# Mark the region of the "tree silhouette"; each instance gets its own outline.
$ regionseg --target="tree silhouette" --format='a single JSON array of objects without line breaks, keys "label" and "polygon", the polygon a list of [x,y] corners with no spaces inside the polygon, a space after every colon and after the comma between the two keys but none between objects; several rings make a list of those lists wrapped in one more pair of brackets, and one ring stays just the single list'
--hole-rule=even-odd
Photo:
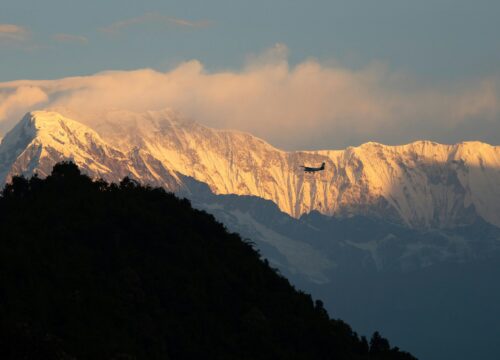
[{"label": "tree silhouette", "polygon": [[370,354],[376,355],[381,353],[388,352],[390,349],[390,345],[387,339],[383,338],[378,331],[377,331],[373,333],[373,334],[370,341]]},{"label": "tree silhouette", "polygon": [[145,187],[130,179],[125,179],[118,185],[89,179],[71,162],[57,164],[47,179],[14,177],[0,195],[0,359],[245,359],[415,359],[410,355],[390,347],[379,335],[373,337],[368,350],[366,339],[360,338],[344,321],[331,319],[320,300],[314,303],[310,295],[295,290],[284,277],[276,273],[259,255],[250,242],[242,240],[238,234],[230,233],[209,214],[193,209],[188,201],[160,189]]}]

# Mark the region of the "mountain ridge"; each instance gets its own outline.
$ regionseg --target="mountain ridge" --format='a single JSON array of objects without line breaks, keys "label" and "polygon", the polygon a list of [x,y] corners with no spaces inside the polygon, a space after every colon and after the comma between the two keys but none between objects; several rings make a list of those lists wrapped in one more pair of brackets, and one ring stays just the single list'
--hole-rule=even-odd
[{"label": "mountain ridge", "polygon": [[[40,143],[54,152],[37,155],[35,146],[29,146],[18,154],[8,149],[19,125],[6,135],[0,146],[0,183],[16,173],[28,175],[36,171],[43,176],[46,172],[43,168],[69,157],[92,176],[114,181],[126,176],[174,191],[184,188],[179,173],[207,184],[215,194],[253,195],[273,201],[283,211],[297,218],[314,210],[326,215],[346,217],[360,215],[383,218],[416,228],[446,228],[469,224],[479,217],[498,227],[500,223],[500,147],[478,142],[464,142],[452,145],[444,145],[425,140],[397,146],[389,146],[371,142],[342,150],[324,150],[285,152],[250,134],[238,131],[211,129],[187,119],[172,111],[139,113],[117,112],[110,114],[84,133],[96,134],[90,139],[76,136],[81,159],[50,137],[37,137]],[[53,118],[65,119],[71,133],[82,125],[54,112],[40,111],[25,115],[40,121],[53,122]],[[303,164],[314,164],[326,161],[326,171],[308,176],[298,167]],[[66,131],[60,123],[60,128],[51,132]]]}]

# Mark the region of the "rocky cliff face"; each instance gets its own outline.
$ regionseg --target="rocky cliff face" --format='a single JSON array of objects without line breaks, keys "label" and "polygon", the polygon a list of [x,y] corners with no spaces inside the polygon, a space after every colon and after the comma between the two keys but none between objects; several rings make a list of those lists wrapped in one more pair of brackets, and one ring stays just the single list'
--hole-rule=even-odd
[{"label": "rocky cliff face", "polygon": [[[306,151],[288,152],[282,151],[249,134],[235,131],[211,129],[185,119],[170,111],[139,114],[120,112],[110,113],[99,121],[95,131],[77,122],[50,112],[37,112],[29,114],[5,137],[0,147],[0,179],[4,181],[16,173],[30,174],[36,171],[43,176],[55,161],[70,158],[92,175],[114,181],[128,175],[143,182],[162,186],[175,191],[183,186],[179,173],[207,184],[215,194],[253,195],[273,201],[283,211],[295,217],[316,210],[324,214],[346,216],[359,215],[374,216],[416,228],[447,228],[472,223],[478,216],[495,225],[500,227],[500,147],[477,142],[466,142],[453,145],[445,145],[424,141],[401,146],[387,146],[375,143],[364,144],[359,147],[335,151]],[[326,162],[326,171],[306,175],[299,166],[304,164],[314,166]]]}]

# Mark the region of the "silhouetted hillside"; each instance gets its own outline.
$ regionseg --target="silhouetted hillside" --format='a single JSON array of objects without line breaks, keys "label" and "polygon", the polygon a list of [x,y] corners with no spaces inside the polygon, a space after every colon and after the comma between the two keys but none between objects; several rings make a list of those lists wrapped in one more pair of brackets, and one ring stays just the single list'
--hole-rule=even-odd
[{"label": "silhouetted hillside", "polygon": [[0,359],[309,359],[415,359],[410,355],[390,346],[377,332],[369,341],[359,337],[343,321],[330,319],[320,301],[313,302],[310,296],[296,290],[261,259],[250,243],[229,232],[210,215],[193,209],[187,200],[181,200],[163,190],[142,187],[127,178],[118,185],[93,180],[81,174],[74,164],[62,163],[55,166],[52,174],[46,180],[16,178],[4,189],[0,202]]}]

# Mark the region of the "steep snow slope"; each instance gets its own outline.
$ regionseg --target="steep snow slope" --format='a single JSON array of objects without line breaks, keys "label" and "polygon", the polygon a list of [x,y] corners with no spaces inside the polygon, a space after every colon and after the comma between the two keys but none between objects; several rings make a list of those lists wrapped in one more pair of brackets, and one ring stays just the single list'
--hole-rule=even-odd
[{"label": "steep snow slope", "polygon": [[36,173],[43,177],[49,174],[54,164],[60,161],[71,159],[92,177],[105,179],[109,181],[118,181],[127,176],[150,183],[164,186],[173,190],[178,189],[179,181],[176,175],[169,170],[145,151],[140,149],[133,149],[126,153],[119,150],[107,144],[96,132],[82,124],[52,112],[39,111],[27,114],[5,137],[0,145],[0,184],[10,180],[12,175],[29,175]]},{"label": "steep snow slope", "polygon": [[[274,201],[281,210],[295,217],[316,210],[324,214],[345,216],[358,215],[373,216],[419,228],[446,228],[472,223],[478,215],[494,225],[500,226],[500,147],[477,142],[466,142],[453,145],[444,145],[423,141],[401,146],[387,146],[375,143],[370,143],[340,151],[312,151],[284,152],[249,134],[236,131],[210,129],[186,119],[171,111],[139,113],[111,112],[98,121],[95,129],[101,136],[89,128],[51,112],[38,112],[27,115],[4,139],[0,147],[0,181],[14,173],[29,173],[35,170],[43,176],[55,161],[66,158],[72,158],[94,176],[102,177],[114,181],[128,175],[147,183],[164,186],[172,190],[182,185],[176,174],[180,173],[207,184],[215,194],[253,195]],[[305,175],[299,165],[316,165],[326,161],[326,171]]]},{"label": "steep snow slope", "polygon": [[[134,146],[145,149],[169,168],[208,184],[214,193],[223,194],[255,195],[273,201],[284,211],[296,217],[314,210],[330,215],[348,216],[358,214],[380,217],[415,227],[450,227],[470,223],[478,215],[500,227],[500,148],[477,142],[466,142],[453,145],[445,145],[424,141],[401,146],[387,146],[375,143],[368,143],[356,148],[352,147],[342,151],[283,152],[247,133],[210,129],[193,122],[184,120],[172,111],[137,114],[121,112],[111,113],[100,130],[116,146],[126,150]],[[320,173],[304,174],[299,165],[317,165],[326,161],[326,170]]]},{"label": "steep snow slope", "polygon": [[[350,148],[343,152],[331,151],[320,151],[316,154],[327,156],[332,162],[330,170],[334,180],[330,185],[331,193],[343,187],[347,189],[341,196],[337,209],[349,212],[352,205],[373,204],[382,199],[382,203],[393,211],[409,225],[420,227],[446,227],[469,223],[475,212],[489,222],[499,226],[500,218],[500,148],[477,142],[465,142],[454,145],[444,145],[426,141],[420,141],[411,144],[400,146],[386,146],[375,143],[368,143],[356,148]],[[368,194],[372,199],[360,203],[363,194]],[[346,194],[354,195],[354,199],[346,198]],[[359,185],[359,193],[354,192]]]}]

